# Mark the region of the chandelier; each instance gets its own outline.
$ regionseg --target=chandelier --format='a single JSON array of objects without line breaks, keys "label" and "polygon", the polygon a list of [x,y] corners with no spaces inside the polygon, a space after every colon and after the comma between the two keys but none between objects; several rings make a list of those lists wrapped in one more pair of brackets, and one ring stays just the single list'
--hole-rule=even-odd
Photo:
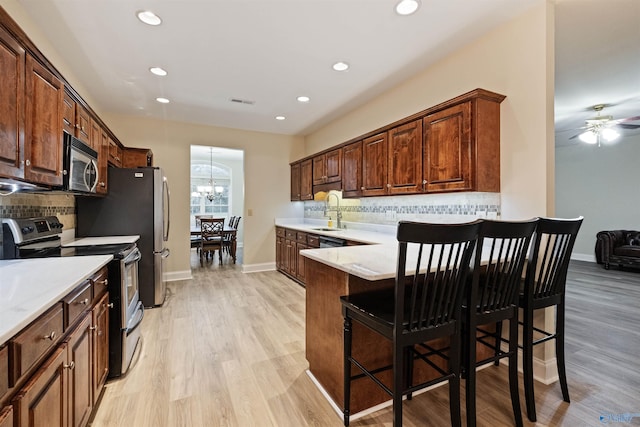
[{"label": "chandelier", "polygon": [[198,185],[196,188],[197,191],[191,194],[194,197],[204,197],[210,202],[221,199],[224,191],[224,186],[216,186],[213,177],[213,147],[210,147],[210,178],[207,185]]}]

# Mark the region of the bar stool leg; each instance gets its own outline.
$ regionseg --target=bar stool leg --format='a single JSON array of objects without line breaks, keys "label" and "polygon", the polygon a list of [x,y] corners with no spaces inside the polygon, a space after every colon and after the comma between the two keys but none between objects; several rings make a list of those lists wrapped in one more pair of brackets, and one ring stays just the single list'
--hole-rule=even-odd
[{"label": "bar stool leg", "polygon": [[518,379],[518,318],[516,313],[509,321],[509,383],[512,405],[515,421],[517,427],[523,427],[523,422],[519,398]]},{"label": "bar stool leg", "polygon": [[345,316],[344,321],[344,328],[343,332],[344,342],[344,382],[343,411],[343,421],[345,427],[349,427],[350,407],[350,394],[351,372],[351,361],[349,360],[351,356],[352,338],[352,323],[351,318]]},{"label": "bar stool leg", "polygon": [[534,423],[536,420],[536,415],[533,378],[533,311],[526,308],[524,309],[523,330],[523,374],[526,406],[528,419]]},{"label": "bar stool leg", "polygon": [[565,363],[564,341],[565,321],[565,316],[564,297],[562,302],[556,306],[556,339],[555,339],[557,367],[563,398],[564,401],[569,403],[570,399],[569,394],[566,376]]}]

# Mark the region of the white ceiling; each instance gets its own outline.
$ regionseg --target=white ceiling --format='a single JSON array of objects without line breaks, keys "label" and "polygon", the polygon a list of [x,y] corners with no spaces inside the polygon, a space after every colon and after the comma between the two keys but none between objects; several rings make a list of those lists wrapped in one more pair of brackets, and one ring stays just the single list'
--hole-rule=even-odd
[{"label": "white ceiling", "polygon": [[[18,0],[57,48],[93,98],[101,103],[100,110],[249,130],[298,135],[307,134],[397,84],[499,24],[523,12],[541,0],[422,0],[422,6],[414,16],[402,17],[393,12],[394,0]],[[603,103],[609,105],[602,113],[618,119],[640,115],[640,0],[556,0],[556,77],[555,82],[556,144],[563,145],[580,144],[575,136],[586,119],[595,116],[591,106]],[[135,18],[136,10],[151,9],[164,20],[160,27],[145,26]],[[351,63],[351,69],[343,73],[334,72],[330,65],[339,60]],[[163,79],[148,73],[151,66],[161,66],[170,72]],[[299,94],[312,98],[306,105],[295,101]],[[255,101],[254,105],[232,103],[231,98]],[[172,101],[164,106],[154,100],[160,95]],[[274,120],[275,115],[286,115],[286,121]],[[639,135],[640,131],[625,131],[623,135]]]},{"label": "white ceiling", "polygon": [[[18,0],[60,53],[103,111],[282,134],[305,135],[401,82],[468,42],[544,0],[421,0],[422,6],[416,14],[405,18],[394,13],[395,0]],[[136,10],[150,9],[163,19],[162,26],[150,27],[137,21]],[[346,61],[352,66],[347,72],[337,73],[330,68],[335,61]],[[170,74],[162,79],[147,71],[152,66],[164,67]],[[295,98],[300,95],[310,96],[311,102],[302,105]],[[254,105],[232,103],[231,98],[255,101]],[[163,106],[154,100],[161,95],[172,102]],[[285,121],[274,120],[277,115],[287,116]]]}]

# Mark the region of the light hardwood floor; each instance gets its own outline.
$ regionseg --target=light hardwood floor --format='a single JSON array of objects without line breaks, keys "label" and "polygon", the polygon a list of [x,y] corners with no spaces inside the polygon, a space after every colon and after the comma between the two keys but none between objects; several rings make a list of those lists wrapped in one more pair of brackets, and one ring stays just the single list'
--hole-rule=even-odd
[{"label": "light hardwood floor", "polygon": [[[206,265],[202,269],[196,256],[192,260],[193,280],[170,283],[166,304],[161,308],[146,311],[142,327],[143,345],[139,359],[125,378],[109,382],[92,426],[176,427],[207,426],[341,426],[342,422],[305,373],[307,366],[304,350],[304,289],[278,272],[242,274],[239,265]],[[521,401],[526,426],[599,426],[602,414],[639,413],[630,424],[640,425],[640,366],[637,361],[640,344],[640,272],[605,270],[594,264],[573,261],[569,275],[567,299],[567,372],[572,404],[563,403],[558,383],[547,386],[536,382],[538,423],[529,423],[524,414],[524,394],[521,389]],[[478,426],[513,426],[506,366],[484,368],[478,375]],[[449,426],[448,389],[446,385],[419,395],[404,405],[405,426]],[[389,407],[353,422],[352,426],[391,426],[391,411]],[[626,424],[610,418],[610,424]]]}]

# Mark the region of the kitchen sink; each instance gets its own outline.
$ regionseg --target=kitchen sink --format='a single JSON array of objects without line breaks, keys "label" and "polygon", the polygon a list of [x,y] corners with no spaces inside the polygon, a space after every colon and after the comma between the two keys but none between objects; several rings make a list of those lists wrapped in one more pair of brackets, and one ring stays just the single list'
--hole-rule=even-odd
[{"label": "kitchen sink", "polygon": [[339,231],[339,229],[335,228],[312,228],[312,230],[321,231]]}]

